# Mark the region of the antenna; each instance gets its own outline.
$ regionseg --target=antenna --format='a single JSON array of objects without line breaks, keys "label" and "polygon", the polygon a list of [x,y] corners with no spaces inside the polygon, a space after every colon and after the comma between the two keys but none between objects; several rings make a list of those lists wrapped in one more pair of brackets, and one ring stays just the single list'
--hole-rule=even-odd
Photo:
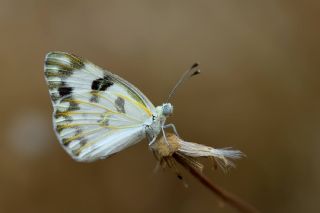
[{"label": "antenna", "polygon": [[184,72],[184,73],[180,78],[173,88],[169,94],[168,98],[167,98],[166,102],[168,102],[170,98],[174,95],[176,90],[181,84],[185,82],[185,80],[189,79],[189,78],[194,76],[198,74],[200,74],[199,64],[198,63],[194,63],[188,70]]}]

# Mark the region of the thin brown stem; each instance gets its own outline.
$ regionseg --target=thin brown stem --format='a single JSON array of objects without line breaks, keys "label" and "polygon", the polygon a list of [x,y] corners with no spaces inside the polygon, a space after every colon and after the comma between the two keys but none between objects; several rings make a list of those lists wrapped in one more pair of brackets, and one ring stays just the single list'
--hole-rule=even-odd
[{"label": "thin brown stem", "polygon": [[221,188],[217,186],[209,180],[209,178],[204,175],[198,170],[194,167],[193,167],[185,161],[183,157],[178,153],[175,153],[171,156],[173,156],[175,160],[179,163],[186,169],[197,179],[206,187],[216,195],[222,199],[224,201],[229,204],[240,212],[247,213],[259,213],[259,212],[255,207],[248,203],[244,201],[235,195],[228,192]]}]

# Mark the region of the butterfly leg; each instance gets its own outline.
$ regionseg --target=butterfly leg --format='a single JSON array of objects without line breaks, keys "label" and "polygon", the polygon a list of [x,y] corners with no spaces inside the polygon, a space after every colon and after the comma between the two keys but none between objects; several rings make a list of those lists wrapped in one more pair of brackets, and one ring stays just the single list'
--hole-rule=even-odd
[{"label": "butterfly leg", "polygon": [[[161,128],[163,136],[163,138],[166,144],[169,145],[169,143],[168,143],[164,129],[165,128]],[[149,147],[151,147],[156,141],[157,137],[154,137],[149,143]]]},{"label": "butterfly leg", "polygon": [[163,129],[170,128],[172,128],[174,133],[180,138],[179,134],[178,133],[174,124],[170,123],[171,124],[167,124],[163,126]]},{"label": "butterfly leg", "polygon": [[163,138],[165,142],[168,146],[170,146],[169,142],[167,140],[166,134],[164,130],[164,127],[162,127],[161,130],[162,130]]},{"label": "butterfly leg", "polygon": [[154,137],[149,143],[149,147],[150,147],[155,143],[156,139],[156,137]]},{"label": "butterfly leg", "polygon": [[[163,136],[164,142],[169,146],[170,146],[169,142],[167,140],[166,134],[164,129],[170,127],[172,127],[173,128],[175,133],[176,134],[177,134],[176,130],[173,124],[172,125],[172,126],[170,124],[168,125],[162,126],[161,129]],[[149,138],[152,138],[149,143],[149,147],[151,147],[156,141],[157,137],[156,136],[152,137]],[[147,128],[149,128],[148,126]]]}]

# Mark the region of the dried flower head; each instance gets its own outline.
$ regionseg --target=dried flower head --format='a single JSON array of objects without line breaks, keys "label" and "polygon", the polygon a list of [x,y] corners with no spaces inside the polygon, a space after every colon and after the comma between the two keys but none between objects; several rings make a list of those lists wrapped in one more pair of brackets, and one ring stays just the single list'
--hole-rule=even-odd
[{"label": "dried flower head", "polygon": [[226,148],[218,149],[207,146],[200,144],[185,141],[180,138],[174,134],[168,133],[166,139],[162,137],[155,143],[152,149],[156,157],[160,161],[160,165],[164,167],[169,166],[167,167],[175,168],[174,160],[173,156],[175,155],[182,159],[195,168],[201,171],[203,169],[203,165],[199,161],[197,158],[202,157],[209,158],[213,159],[214,165],[217,165],[224,171],[231,167],[235,167],[235,165],[232,161],[232,159],[238,159],[245,156],[241,151],[237,150],[233,150],[230,148]]}]

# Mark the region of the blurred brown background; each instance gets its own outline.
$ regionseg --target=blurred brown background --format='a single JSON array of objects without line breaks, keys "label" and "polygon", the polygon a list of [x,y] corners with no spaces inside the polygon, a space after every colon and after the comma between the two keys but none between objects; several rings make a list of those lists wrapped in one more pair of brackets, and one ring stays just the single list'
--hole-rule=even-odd
[{"label": "blurred brown background", "polygon": [[253,204],[264,212],[317,212],[320,208],[319,198],[320,188],[319,154],[320,128],[320,54],[319,1],[252,0],[161,1],[39,1],[0,0],[1,121],[0,126],[0,212],[79,212],[186,212],[235,212],[228,206],[221,207],[219,200],[190,176],[185,176],[190,187],[186,189],[170,171],[152,174],[156,162],[145,141],[109,159],[89,164],[76,163],[65,153],[58,143],[51,126],[51,115],[52,109],[43,73],[43,60],[46,52],[56,50],[71,52],[82,56],[101,66],[109,69],[136,85],[156,104],[162,103],[183,71],[195,61],[200,62],[202,74],[187,82],[177,93],[173,101],[175,113],[171,120],[175,123],[181,135],[187,140],[218,147],[232,146],[245,152],[248,157],[236,162],[238,167],[227,174],[211,170],[208,163],[205,171],[216,183]]}]

